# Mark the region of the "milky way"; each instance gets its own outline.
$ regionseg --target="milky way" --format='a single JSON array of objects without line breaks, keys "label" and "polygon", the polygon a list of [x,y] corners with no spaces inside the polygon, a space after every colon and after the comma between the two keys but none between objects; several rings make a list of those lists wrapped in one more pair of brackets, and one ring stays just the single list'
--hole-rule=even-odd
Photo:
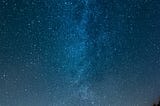
[{"label": "milky way", "polygon": [[1,0],[0,3],[0,106],[150,106],[157,101],[160,95],[160,40],[160,2],[157,0],[10,0]]}]

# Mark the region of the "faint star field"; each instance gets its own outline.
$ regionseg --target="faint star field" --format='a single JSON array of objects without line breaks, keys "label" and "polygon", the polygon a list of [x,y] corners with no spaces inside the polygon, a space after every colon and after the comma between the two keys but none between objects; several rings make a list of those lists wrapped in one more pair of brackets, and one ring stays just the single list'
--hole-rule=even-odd
[{"label": "faint star field", "polygon": [[160,1],[156,0],[9,0],[1,0],[0,3],[0,106],[150,106],[157,101],[160,95],[160,29]]}]

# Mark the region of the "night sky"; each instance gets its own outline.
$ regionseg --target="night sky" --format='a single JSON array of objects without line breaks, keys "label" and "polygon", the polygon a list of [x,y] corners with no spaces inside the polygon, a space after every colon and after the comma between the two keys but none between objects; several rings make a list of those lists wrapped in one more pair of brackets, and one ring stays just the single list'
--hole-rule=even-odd
[{"label": "night sky", "polygon": [[155,102],[157,102],[160,96],[160,0],[0,0],[0,106],[150,106]]}]

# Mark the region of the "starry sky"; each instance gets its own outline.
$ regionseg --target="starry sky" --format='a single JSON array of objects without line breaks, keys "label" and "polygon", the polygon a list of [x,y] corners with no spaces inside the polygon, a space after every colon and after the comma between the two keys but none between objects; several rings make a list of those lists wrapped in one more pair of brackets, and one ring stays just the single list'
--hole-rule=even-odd
[{"label": "starry sky", "polygon": [[160,0],[0,0],[0,106],[149,106],[158,100],[160,93],[160,20]]}]

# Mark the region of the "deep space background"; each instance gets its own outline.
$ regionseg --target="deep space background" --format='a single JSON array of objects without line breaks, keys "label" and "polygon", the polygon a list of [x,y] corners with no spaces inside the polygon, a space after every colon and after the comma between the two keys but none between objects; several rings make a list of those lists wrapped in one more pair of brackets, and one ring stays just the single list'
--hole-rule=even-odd
[{"label": "deep space background", "polygon": [[160,0],[0,0],[0,106],[150,106],[159,99],[160,93]]}]

